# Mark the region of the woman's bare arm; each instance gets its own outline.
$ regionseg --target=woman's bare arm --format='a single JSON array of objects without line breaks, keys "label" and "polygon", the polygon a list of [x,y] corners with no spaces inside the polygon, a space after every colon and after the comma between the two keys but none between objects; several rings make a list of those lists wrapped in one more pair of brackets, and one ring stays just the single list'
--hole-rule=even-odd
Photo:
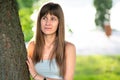
[{"label": "woman's bare arm", "polygon": [[76,59],[76,50],[75,46],[71,43],[67,42],[66,45],[66,53],[65,51],[66,57],[66,72],[64,78],[64,80],[73,80],[74,76],[75,67]]}]

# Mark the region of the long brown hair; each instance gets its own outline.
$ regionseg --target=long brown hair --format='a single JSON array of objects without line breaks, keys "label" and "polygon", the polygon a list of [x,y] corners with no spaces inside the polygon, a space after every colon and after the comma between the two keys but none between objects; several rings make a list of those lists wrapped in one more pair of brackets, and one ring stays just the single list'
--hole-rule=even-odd
[{"label": "long brown hair", "polygon": [[54,46],[51,54],[50,55],[50,60],[52,60],[53,56],[55,56],[56,62],[60,70],[60,74],[63,78],[64,77],[65,71],[65,66],[66,68],[65,63],[65,58],[66,60],[65,53],[65,38],[64,23],[64,16],[63,11],[59,4],[50,2],[46,4],[41,8],[41,9],[38,15],[37,24],[36,33],[35,42],[35,46],[34,50],[33,57],[32,57],[34,62],[37,63],[39,61],[43,60],[42,55],[43,57],[43,50],[45,43],[44,37],[43,33],[41,29],[41,25],[40,21],[41,23],[41,18],[45,15],[49,13],[53,15],[57,16],[57,17],[59,21],[58,27],[56,33],[56,37],[54,42]]}]

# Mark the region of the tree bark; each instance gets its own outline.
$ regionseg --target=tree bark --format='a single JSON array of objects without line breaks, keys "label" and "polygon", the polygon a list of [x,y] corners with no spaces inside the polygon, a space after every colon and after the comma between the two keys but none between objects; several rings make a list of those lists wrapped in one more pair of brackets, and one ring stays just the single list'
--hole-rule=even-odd
[{"label": "tree bark", "polygon": [[17,5],[16,0],[0,0],[0,80],[30,80],[29,75],[29,74],[26,63],[25,60],[26,62],[26,57],[27,53],[26,52],[26,48],[24,42],[24,38],[21,27],[18,13]]}]

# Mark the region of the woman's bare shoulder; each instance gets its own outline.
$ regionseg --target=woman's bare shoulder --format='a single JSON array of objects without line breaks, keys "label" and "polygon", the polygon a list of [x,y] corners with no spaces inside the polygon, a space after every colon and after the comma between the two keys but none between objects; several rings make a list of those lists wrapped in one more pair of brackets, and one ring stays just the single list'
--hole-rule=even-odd
[{"label": "woman's bare shoulder", "polygon": [[67,41],[65,46],[65,50],[67,54],[72,53],[76,53],[76,48],[74,44],[70,42]]},{"label": "woman's bare shoulder", "polygon": [[28,47],[26,48],[33,48],[35,46],[35,42],[34,41],[30,41],[29,43],[28,41]]},{"label": "woman's bare shoulder", "polygon": [[75,48],[75,45],[73,43],[66,41],[65,45],[66,43],[65,47],[68,48]]},{"label": "woman's bare shoulder", "polygon": [[28,44],[27,51],[29,57],[32,57],[34,49],[35,43],[34,41],[30,41]]}]

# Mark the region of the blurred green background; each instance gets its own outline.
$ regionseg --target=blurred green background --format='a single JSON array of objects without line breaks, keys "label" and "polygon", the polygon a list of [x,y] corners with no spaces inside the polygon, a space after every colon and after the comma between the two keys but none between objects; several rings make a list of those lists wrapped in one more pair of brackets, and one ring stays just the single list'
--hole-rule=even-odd
[{"label": "blurred green background", "polygon": [[95,55],[93,56],[77,56],[76,63],[77,61],[76,65],[75,74],[74,80],[120,80],[120,67],[119,69],[120,65],[120,56],[118,55],[114,56],[116,55],[109,56],[111,55],[107,56],[109,55]]}]

